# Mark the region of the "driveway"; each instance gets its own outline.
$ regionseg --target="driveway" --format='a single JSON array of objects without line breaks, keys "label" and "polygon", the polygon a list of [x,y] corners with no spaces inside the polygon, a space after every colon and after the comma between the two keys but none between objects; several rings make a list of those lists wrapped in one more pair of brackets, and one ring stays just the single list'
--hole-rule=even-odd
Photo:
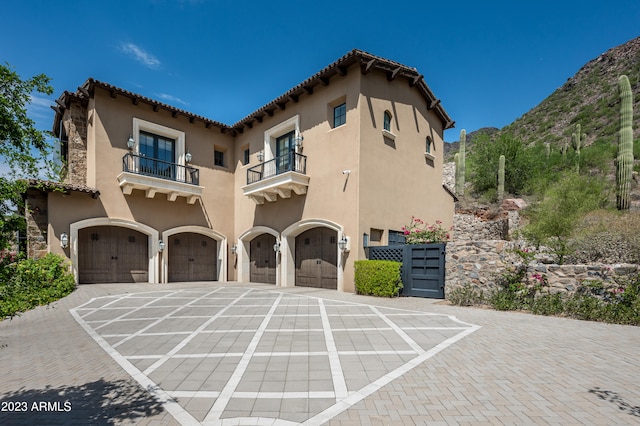
[{"label": "driveway", "polygon": [[7,424],[379,424],[640,424],[640,364],[640,328],[441,305],[431,300],[413,298],[381,299],[308,288],[280,289],[272,286],[229,283],[190,283],[165,285],[136,284],[86,285],[53,306],[39,308],[11,321],[0,322],[0,365],[7,379],[0,381],[0,423]]}]

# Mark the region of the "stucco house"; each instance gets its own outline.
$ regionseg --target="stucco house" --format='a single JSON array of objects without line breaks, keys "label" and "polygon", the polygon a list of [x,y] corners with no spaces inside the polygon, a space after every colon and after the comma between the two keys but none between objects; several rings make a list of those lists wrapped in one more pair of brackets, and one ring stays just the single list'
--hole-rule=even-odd
[{"label": "stucco house", "polygon": [[272,283],[279,286],[309,286],[354,291],[354,261],[366,258],[365,247],[393,242],[413,215],[449,227],[453,222],[454,196],[443,184],[443,131],[454,124],[416,69],[355,49],[232,126],[224,124],[90,78],[73,92],[65,91],[56,102],[53,130],[62,140],[61,152],[69,167],[63,184],[40,182],[27,192],[28,249],[30,257],[53,251],[70,259],[78,283],[116,282],[229,281]]}]

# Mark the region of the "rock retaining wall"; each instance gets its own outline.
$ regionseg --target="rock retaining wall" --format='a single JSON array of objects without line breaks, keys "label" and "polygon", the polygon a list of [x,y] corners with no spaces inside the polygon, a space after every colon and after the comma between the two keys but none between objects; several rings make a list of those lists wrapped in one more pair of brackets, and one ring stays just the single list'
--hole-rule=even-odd
[{"label": "rock retaining wall", "polygon": [[[495,287],[497,278],[516,266],[521,259],[511,250],[517,246],[516,242],[500,240],[479,240],[475,241],[455,241],[447,244],[445,298],[452,291],[469,283],[475,288],[487,292]],[[540,263],[530,265],[528,269],[528,275],[539,274],[545,276],[552,292],[572,293],[581,285],[590,280],[603,282],[605,286],[609,283],[614,286],[614,279],[640,272],[640,266],[630,264],[557,265]]]}]

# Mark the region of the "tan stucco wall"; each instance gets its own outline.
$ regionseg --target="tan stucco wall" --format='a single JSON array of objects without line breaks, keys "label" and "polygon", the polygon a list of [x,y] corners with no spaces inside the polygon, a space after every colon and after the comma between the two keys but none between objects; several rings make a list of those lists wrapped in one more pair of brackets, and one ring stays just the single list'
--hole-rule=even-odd
[{"label": "tan stucco wall", "polygon": [[[265,117],[262,123],[254,123],[253,128],[247,129],[236,137],[237,158],[241,159],[243,147],[250,146],[251,164],[244,166],[238,164],[235,179],[236,235],[240,235],[255,226],[266,226],[281,232],[294,223],[314,219],[322,219],[340,225],[347,236],[352,236],[357,231],[358,153],[359,126],[358,93],[361,75],[357,67],[352,67],[346,76],[332,78],[330,86],[316,86],[312,95],[302,95],[297,103],[288,102],[284,111],[275,111],[273,117]],[[257,153],[264,149],[265,132],[277,125],[299,115],[301,133],[304,138],[301,153],[307,157],[307,174],[310,178],[307,195],[293,195],[288,199],[279,199],[274,202],[257,205],[247,197],[242,195],[242,187],[246,185],[247,169],[258,164]],[[333,113],[333,104],[344,98],[348,110],[346,124],[332,129]],[[348,256],[344,266],[344,291],[353,291],[353,256]],[[351,174],[343,174],[343,170],[351,170]]]},{"label": "tan stucco wall", "polygon": [[[454,199],[442,188],[443,146],[443,125],[434,112],[427,110],[426,102],[416,90],[410,88],[406,81],[388,81],[384,75],[374,74],[362,79],[362,93],[360,97],[361,133],[360,158],[360,181],[358,246],[360,258],[364,256],[361,239],[364,232],[370,234],[371,228],[385,231],[379,245],[385,245],[388,240],[388,230],[401,231],[402,226],[410,223],[412,215],[431,223],[440,220],[447,229],[453,225]],[[396,138],[383,132],[383,118],[386,110],[392,114],[391,132]],[[433,141],[431,152],[435,157],[433,161],[425,158],[426,140],[429,135]]]}]

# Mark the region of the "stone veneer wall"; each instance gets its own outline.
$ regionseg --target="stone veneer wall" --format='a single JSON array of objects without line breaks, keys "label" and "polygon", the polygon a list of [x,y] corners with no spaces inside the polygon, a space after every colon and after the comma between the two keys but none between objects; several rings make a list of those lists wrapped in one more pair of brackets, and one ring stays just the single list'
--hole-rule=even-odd
[{"label": "stone veneer wall", "polygon": [[48,220],[47,193],[34,189],[29,189],[27,193],[25,209],[25,216],[27,227],[27,254],[29,258],[40,258],[47,254],[48,248],[47,236]]},{"label": "stone veneer wall", "polygon": [[[445,298],[452,291],[459,287],[469,284],[480,290],[486,291],[492,289],[496,284],[496,278],[514,266],[520,259],[511,250],[517,246],[517,242],[498,240],[478,240],[474,241],[455,241],[447,244]],[[583,282],[590,280],[598,280],[613,285],[612,278],[627,276],[640,271],[640,265],[624,264],[612,264],[567,265],[545,264],[540,263],[529,265],[529,275],[539,274],[546,275],[551,292],[573,293]]]},{"label": "stone veneer wall", "polygon": [[67,173],[63,183],[77,185],[86,185],[87,181],[87,108],[76,100],[71,100],[69,107],[64,114],[63,123],[68,142]]},{"label": "stone veneer wall", "polygon": [[454,222],[453,233],[455,240],[460,241],[492,240],[497,239],[506,239],[509,234],[509,221],[506,217],[497,220],[487,221],[480,218],[473,214],[468,214],[456,213],[454,216]]}]

